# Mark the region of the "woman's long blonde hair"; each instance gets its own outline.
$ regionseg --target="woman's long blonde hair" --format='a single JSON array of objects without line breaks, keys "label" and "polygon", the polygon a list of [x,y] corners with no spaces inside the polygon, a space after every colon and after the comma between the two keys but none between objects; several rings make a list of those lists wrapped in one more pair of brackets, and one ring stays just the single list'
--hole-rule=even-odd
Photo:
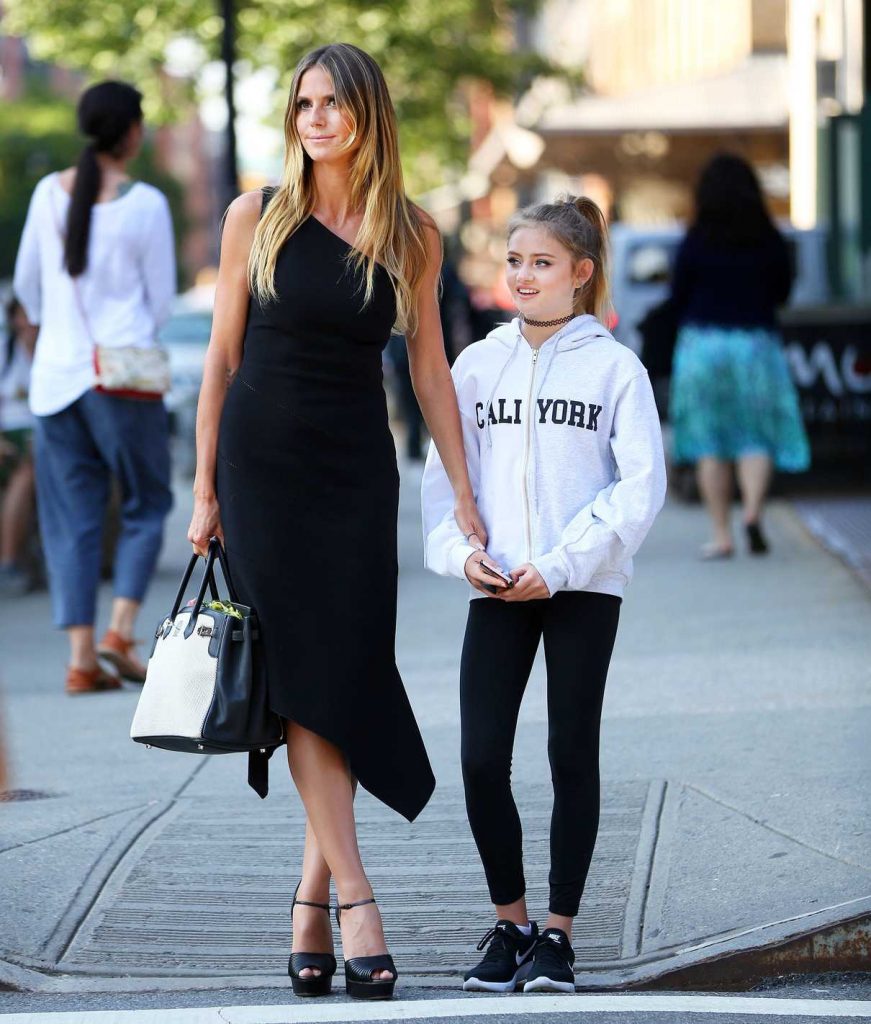
[{"label": "woman's long blonde hair", "polygon": [[508,240],[519,227],[544,227],[570,252],[576,263],[586,258],[592,261],[594,269],[590,280],[576,291],[572,308],[576,315],[586,312],[592,313],[603,323],[607,324],[612,311],[609,292],[608,269],[608,228],[605,216],[596,203],[588,198],[568,195],[559,198],[553,203],[542,203],[529,206],[515,213],[509,221]]},{"label": "woman's long blonde hair", "polygon": [[321,47],[304,56],[295,69],[284,119],[286,150],[282,180],[256,228],[248,265],[249,286],[253,295],[263,303],[277,298],[274,279],[277,258],[282,246],[312,211],[314,203],[313,164],[304,149],[296,127],[297,100],[301,77],[311,68],[321,66],[332,79],[337,105],[352,127],[346,147],[360,144],[352,159],[350,208],[364,212],[354,247],[349,251],[348,262],[355,269],[365,271],[365,305],[372,299],[377,264],[382,264],[390,274],[397,300],[397,330],[411,334],[417,329],[417,294],[427,263],[427,245],[421,218],[405,194],[399,153],[396,117],[383,74],[371,56],[351,44],[339,43]]}]

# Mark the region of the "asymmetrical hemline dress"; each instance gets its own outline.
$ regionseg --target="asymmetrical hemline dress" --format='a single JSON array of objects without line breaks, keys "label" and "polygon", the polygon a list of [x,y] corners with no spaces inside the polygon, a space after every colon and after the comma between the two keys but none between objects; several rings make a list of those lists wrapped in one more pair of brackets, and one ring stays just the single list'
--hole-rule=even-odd
[{"label": "asymmetrical hemline dress", "polygon": [[[289,238],[278,256],[275,274],[277,300],[264,304],[251,297],[241,366],[227,393],[219,430],[216,482],[228,559],[240,600],[252,606],[259,616],[270,705],[275,712],[332,742],[344,752],[354,775],[366,790],[411,821],[427,803],[435,784],[427,753],[395,661],[397,582],[397,525],[399,478],[382,381],[382,354],[397,314],[393,284],[385,267],[377,266],[373,299],[366,305],[364,275],[348,264],[354,248],[310,215]],[[271,195],[264,190],[264,209]]]}]

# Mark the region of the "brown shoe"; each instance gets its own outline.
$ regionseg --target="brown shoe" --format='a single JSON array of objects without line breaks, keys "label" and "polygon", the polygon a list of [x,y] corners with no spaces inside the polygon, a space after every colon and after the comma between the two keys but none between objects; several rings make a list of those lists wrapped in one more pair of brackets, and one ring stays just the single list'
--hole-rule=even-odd
[{"label": "brown shoe", "polygon": [[146,669],[133,652],[136,644],[135,640],[126,640],[118,633],[110,629],[105,634],[97,648],[98,655],[106,660],[115,668],[122,678],[132,682],[141,683],[145,682]]},{"label": "brown shoe", "polygon": [[85,670],[68,666],[65,689],[68,694],[78,694],[100,692],[120,689],[123,685],[118,677],[98,666],[91,670]]}]

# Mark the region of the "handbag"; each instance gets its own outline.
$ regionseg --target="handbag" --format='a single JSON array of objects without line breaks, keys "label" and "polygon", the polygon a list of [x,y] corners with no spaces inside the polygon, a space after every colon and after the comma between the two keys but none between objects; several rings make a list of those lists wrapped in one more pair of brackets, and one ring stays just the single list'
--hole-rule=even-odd
[{"label": "handbag", "polygon": [[[95,390],[119,397],[158,400],[171,389],[171,377],[169,357],[165,349],[158,345],[147,347],[129,345],[125,346],[110,346],[98,344],[94,337],[80,292],[78,279],[72,276],[71,281],[78,311],[93,349],[93,360],[95,375]],[[55,227],[63,246],[65,238],[53,199],[51,203]]]},{"label": "handbag", "polygon": [[641,338],[641,348],[639,356],[651,379],[662,376],[666,377],[671,375],[673,359],[679,325],[678,311],[674,301],[669,297],[649,310],[636,327]]},{"label": "handbag", "polygon": [[[267,688],[259,650],[260,629],[254,609],[238,603],[223,548],[218,538],[211,539],[205,562],[205,570],[196,598],[182,609],[182,599],[200,556],[194,554],[185,572],[170,613],[157,624],[147,667],[147,674],[129,734],[134,741],[169,750],[211,754],[254,751],[261,761],[283,742],[283,720],[269,708]],[[229,601],[220,599],[213,571],[218,560],[229,595]],[[204,604],[207,588],[212,599]]]},{"label": "handbag", "polygon": [[102,346],[94,343],[94,366],[96,378],[95,390],[123,397],[143,399],[159,399],[170,390],[171,380],[168,353],[159,346],[146,348],[135,346]]}]

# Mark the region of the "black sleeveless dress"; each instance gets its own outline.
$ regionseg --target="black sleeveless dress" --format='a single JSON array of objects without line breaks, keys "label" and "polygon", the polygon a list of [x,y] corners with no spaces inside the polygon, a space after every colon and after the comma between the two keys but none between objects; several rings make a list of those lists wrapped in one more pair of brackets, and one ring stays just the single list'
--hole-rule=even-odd
[{"label": "black sleeveless dress", "polygon": [[220,424],[216,481],[228,557],[240,600],[253,606],[259,615],[271,708],[333,743],[347,755],[352,772],[366,790],[412,821],[422,810],[434,789],[434,776],[394,658],[398,563],[396,547],[399,479],[382,382],[382,351],[388,341],[397,310],[389,272],[378,265],[373,300],[364,307],[364,276],[348,268],[349,245],[311,216],[296,230],[278,255],[275,278],[278,300],[263,306],[252,296],[246,329],[242,364],[227,394]]}]

